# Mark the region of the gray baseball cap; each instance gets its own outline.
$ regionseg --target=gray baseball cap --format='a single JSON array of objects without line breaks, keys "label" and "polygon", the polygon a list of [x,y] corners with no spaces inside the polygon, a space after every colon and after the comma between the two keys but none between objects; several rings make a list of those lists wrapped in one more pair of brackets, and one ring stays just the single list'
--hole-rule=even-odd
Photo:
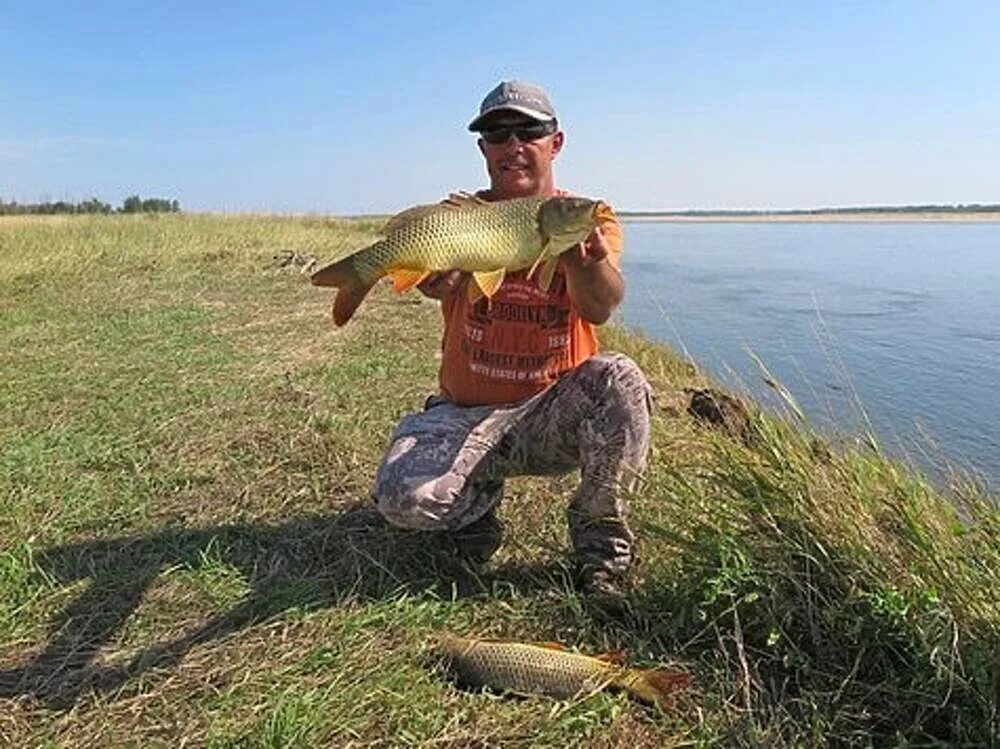
[{"label": "gray baseball cap", "polygon": [[481,104],[479,115],[467,126],[470,131],[481,131],[486,119],[495,112],[505,110],[516,111],[538,121],[549,122],[556,119],[555,111],[545,90],[541,86],[521,81],[511,80],[502,82],[486,95]]}]

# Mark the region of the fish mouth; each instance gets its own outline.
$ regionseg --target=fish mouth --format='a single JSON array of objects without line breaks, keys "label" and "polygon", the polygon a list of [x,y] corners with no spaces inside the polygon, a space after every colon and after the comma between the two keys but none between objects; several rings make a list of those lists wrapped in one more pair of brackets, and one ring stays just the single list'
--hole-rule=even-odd
[{"label": "fish mouth", "polygon": [[592,212],[592,217],[596,222],[601,222],[614,220],[614,214],[610,206],[603,201],[598,200],[595,205]]}]

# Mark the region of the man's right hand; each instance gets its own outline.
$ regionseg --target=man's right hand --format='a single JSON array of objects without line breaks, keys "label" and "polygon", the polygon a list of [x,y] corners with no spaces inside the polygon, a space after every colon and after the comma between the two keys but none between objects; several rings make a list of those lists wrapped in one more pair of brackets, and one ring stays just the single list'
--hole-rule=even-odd
[{"label": "man's right hand", "polygon": [[466,274],[458,270],[450,270],[431,274],[416,287],[426,296],[438,300],[442,300],[452,295],[460,288]]}]

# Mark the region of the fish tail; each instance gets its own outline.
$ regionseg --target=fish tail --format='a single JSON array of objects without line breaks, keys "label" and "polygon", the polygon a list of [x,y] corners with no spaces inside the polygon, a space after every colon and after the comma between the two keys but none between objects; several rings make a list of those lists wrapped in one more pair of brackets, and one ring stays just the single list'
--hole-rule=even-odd
[{"label": "fish tail", "polygon": [[333,306],[333,321],[338,327],[347,323],[363,300],[378,280],[384,274],[375,269],[374,273],[364,274],[359,271],[357,260],[364,258],[359,257],[375,248],[379,242],[347,257],[323,267],[312,274],[310,281],[315,285],[336,287],[338,291]]},{"label": "fish tail", "polygon": [[690,686],[692,680],[690,675],[686,673],[664,669],[632,669],[620,686],[634,696],[648,703],[658,705],[662,710],[673,706],[674,694]]}]

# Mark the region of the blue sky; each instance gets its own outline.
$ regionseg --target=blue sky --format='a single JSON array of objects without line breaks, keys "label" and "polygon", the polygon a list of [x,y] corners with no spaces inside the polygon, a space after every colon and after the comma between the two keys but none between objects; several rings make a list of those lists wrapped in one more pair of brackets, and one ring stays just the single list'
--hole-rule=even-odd
[{"label": "blue sky", "polygon": [[0,198],[28,201],[98,197],[117,205],[129,193],[177,198],[189,210],[355,213],[386,212],[483,184],[485,176],[473,136],[464,129],[483,95],[501,79],[515,76],[547,86],[568,137],[557,166],[557,182],[570,190],[608,199],[620,209],[775,208],[914,203],[1000,202],[1000,2],[596,2],[500,3],[48,2],[6,0],[0,18]]}]

